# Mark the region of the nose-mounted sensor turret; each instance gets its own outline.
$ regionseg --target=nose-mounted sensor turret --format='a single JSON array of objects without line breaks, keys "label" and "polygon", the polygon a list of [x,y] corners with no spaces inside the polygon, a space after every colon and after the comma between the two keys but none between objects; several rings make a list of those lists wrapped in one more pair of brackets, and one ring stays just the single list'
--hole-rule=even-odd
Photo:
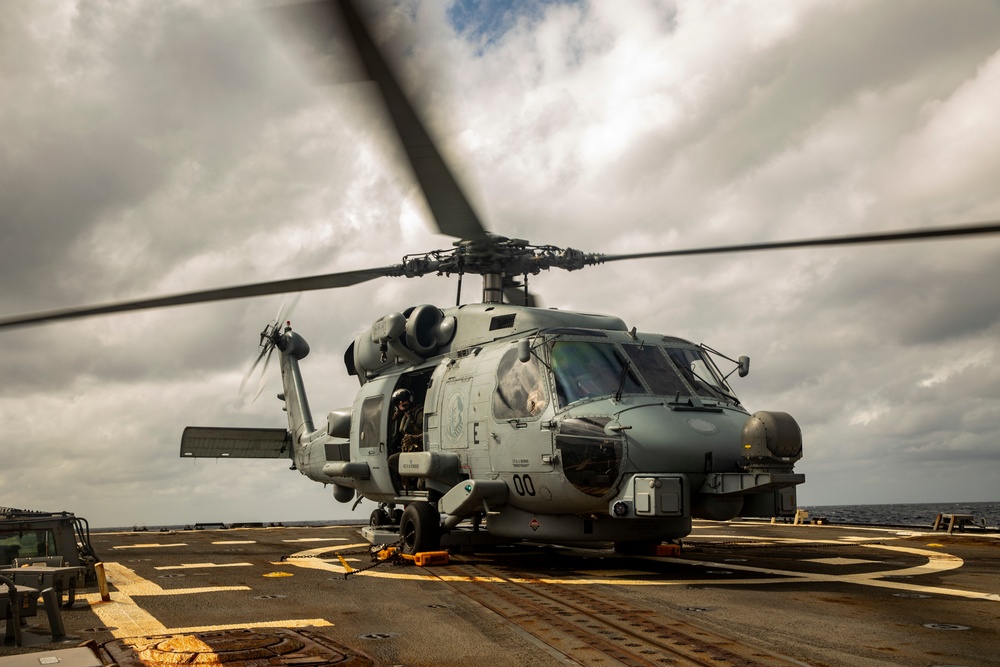
[{"label": "nose-mounted sensor turret", "polygon": [[742,431],[742,441],[748,470],[790,471],[794,463],[802,457],[802,437],[799,425],[789,414],[782,412],[759,411],[747,419]]}]

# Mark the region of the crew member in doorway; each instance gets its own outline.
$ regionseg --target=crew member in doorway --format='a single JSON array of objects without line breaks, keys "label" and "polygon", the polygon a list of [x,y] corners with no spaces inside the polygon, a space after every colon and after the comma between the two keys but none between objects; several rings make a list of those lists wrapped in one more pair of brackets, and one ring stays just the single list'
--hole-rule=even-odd
[{"label": "crew member in doorway", "polygon": [[422,449],[423,424],[423,410],[415,405],[413,393],[408,389],[397,389],[392,396],[392,440],[395,452],[414,452]]},{"label": "crew member in doorway", "polygon": [[399,453],[408,453],[422,450],[423,424],[423,409],[415,405],[414,395],[410,390],[403,388],[395,391],[392,396],[391,401],[392,410],[390,424],[390,455],[388,461],[390,466],[390,470],[394,471],[397,485],[401,487],[404,494],[409,491],[410,480],[399,475]]}]

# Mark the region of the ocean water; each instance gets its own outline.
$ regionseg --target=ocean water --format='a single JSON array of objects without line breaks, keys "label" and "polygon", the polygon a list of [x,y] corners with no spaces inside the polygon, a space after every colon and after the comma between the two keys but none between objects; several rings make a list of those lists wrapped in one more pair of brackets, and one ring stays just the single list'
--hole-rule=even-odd
[{"label": "ocean water", "polygon": [[1000,525],[1000,502],[978,502],[974,503],[927,503],[852,505],[803,506],[809,513],[811,519],[822,518],[827,519],[830,523],[847,524],[865,524],[932,527],[938,514],[970,514],[978,525],[983,520],[987,527],[996,528]]}]

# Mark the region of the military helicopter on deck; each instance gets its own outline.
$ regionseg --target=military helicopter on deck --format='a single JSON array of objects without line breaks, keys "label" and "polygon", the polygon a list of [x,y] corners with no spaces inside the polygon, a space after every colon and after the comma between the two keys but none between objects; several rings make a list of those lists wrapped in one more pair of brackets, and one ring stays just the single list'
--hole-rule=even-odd
[{"label": "military helicopter on deck", "polygon": [[[462,193],[350,1],[284,6],[273,10],[289,21],[306,24],[320,54],[335,40],[353,40],[368,77],[377,82],[439,231],[458,239],[450,249],[406,256],[399,265],[248,285],[1,319],[0,328],[95,315],[281,293],[348,287],[381,277],[449,275],[471,275],[482,276],[482,302],[443,308],[423,303],[381,317],[355,338],[344,354],[345,369],[361,383],[352,404],[316,421],[308,404],[300,363],[310,351],[305,339],[279,318],[261,332],[259,363],[278,351],[288,429],[187,427],[181,441],[181,457],[288,457],[303,476],[332,487],[335,499],[345,503],[369,499],[379,505],[371,517],[371,540],[380,531],[397,531],[405,553],[435,550],[443,534],[465,531],[495,540],[558,543],[612,542],[625,551],[689,535],[693,518],[726,520],[741,516],[778,517],[795,513],[797,485],[805,481],[793,468],[802,455],[802,435],[796,421],[785,412],[747,412],[726,380],[749,373],[749,358],[730,359],[708,347],[671,336],[632,330],[618,317],[535,307],[527,278],[553,267],[573,271],[608,262],[670,256],[899,241],[1000,232],[996,224],[608,256],[511,239],[488,232]],[[407,390],[420,416],[416,444],[403,451],[396,435],[393,395]],[[734,366],[728,374],[719,369],[721,361]]]}]

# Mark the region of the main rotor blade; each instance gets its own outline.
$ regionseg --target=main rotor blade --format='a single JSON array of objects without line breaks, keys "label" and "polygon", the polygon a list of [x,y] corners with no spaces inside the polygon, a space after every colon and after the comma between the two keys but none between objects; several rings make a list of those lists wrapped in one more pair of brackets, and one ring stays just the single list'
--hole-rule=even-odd
[{"label": "main rotor blade", "polygon": [[299,292],[350,286],[381,277],[400,275],[400,267],[383,267],[244,285],[99,305],[64,309],[0,318],[0,329],[107,314],[245,298],[290,292]]},{"label": "main rotor blade", "polygon": [[346,39],[342,27],[346,26],[368,78],[377,84],[414,173],[427,201],[436,225],[440,232],[462,239],[485,241],[488,237],[485,229],[399,85],[396,79],[350,0],[328,1],[275,7],[268,10],[282,13],[285,24],[297,23],[298,38],[319,42],[312,45],[319,53],[327,53],[341,46],[330,41]]},{"label": "main rotor blade", "polygon": [[710,247],[614,255],[598,255],[592,264],[623,260],[660,257],[734,253],[793,248],[884,243],[923,240],[938,238],[970,236],[1000,233],[1000,221],[956,227],[930,228],[914,230],[819,238]]}]

